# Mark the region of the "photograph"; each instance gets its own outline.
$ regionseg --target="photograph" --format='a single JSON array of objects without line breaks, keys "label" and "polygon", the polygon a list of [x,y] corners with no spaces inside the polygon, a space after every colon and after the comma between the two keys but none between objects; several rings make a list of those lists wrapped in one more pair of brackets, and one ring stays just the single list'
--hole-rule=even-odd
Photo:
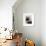
[{"label": "photograph", "polygon": [[34,24],[34,17],[33,13],[24,13],[23,16],[23,26],[33,26]]}]

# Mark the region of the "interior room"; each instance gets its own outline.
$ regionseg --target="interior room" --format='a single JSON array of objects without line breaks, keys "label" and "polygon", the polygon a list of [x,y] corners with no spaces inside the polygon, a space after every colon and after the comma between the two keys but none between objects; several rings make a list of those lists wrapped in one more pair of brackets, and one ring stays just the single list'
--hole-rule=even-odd
[{"label": "interior room", "polygon": [[0,46],[46,46],[46,0],[0,0]]}]

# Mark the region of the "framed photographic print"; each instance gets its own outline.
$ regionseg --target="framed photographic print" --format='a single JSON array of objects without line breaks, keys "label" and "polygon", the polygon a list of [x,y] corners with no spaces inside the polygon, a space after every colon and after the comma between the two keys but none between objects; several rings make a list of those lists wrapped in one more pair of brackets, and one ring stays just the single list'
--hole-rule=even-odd
[{"label": "framed photographic print", "polygon": [[33,26],[34,24],[34,17],[33,13],[24,13],[23,16],[23,26]]}]

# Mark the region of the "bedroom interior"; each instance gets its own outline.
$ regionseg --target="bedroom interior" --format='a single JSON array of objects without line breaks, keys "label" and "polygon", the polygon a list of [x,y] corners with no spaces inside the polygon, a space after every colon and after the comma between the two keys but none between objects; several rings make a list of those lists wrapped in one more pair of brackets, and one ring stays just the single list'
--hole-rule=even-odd
[{"label": "bedroom interior", "polygon": [[46,46],[46,12],[45,14],[46,10],[46,0],[6,0],[8,1],[4,0],[5,1],[1,0],[0,1],[0,46]]}]

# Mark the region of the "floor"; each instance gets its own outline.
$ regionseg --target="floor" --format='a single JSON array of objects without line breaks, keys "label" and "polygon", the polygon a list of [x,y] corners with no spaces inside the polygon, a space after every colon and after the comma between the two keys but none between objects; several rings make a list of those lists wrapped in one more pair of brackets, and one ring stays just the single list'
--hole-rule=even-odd
[{"label": "floor", "polygon": [[[13,39],[12,40],[0,39],[0,44],[1,42],[0,46],[16,46],[17,45],[17,46],[20,44],[20,45],[23,46],[22,43],[21,41],[20,43],[21,40],[22,41],[22,37],[20,37],[21,35],[21,33],[18,34],[17,32],[16,35],[15,34],[13,38],[12,36]],[[17,42],[18,43],[17,40],[18,42],[19,40],[19,43],[19,44],[17,44],[15,43]],[[7,40],[4,42],[2,41]],[[4,43],[1,43],[2,42]]]},{"label": "floor", "polygon": [[11,40],[6,40],[6,42],[5,42],[1,45],[0,46],[16,46],[15,41],[15,39]]}]

